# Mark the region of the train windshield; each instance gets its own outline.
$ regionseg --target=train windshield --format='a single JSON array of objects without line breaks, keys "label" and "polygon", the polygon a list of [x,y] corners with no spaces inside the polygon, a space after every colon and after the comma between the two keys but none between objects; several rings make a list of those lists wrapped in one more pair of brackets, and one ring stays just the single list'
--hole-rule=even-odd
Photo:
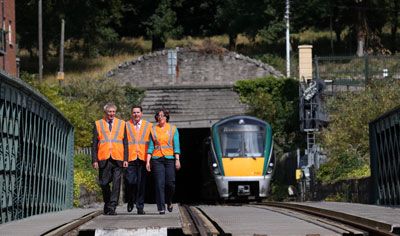
[{"label": "train windshield", "polygon": [[264,151],[265,147],[265,128],[257,125],[248,124],[244,125],[236,124],[235,125],[225,126],[220,129],[221,146],[223,158],[224,157],[232,158],[237,157],[259,157],[263,156]]}]

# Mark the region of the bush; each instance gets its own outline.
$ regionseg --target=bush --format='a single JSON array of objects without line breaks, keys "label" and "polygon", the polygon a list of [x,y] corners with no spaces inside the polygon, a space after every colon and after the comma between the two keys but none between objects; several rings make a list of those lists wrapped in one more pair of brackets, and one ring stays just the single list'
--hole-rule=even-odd
[{"label": "bush", "polygon": [[286,152],[299,144],[301,137],[298,122],[292,122],[299,120],[298,115],[298,83],[296,80],[288,78],[265,77],[252,80],[245,80],[236,82],[235,89],[238,93],[242,102],[249,105],[249,113],[270,123],[274,133],[274,141]]},{"label": "bush", "polygon": [[75,155],[74,160],[74,206],[78,207],[80,204],[79,200],[80,194],[80,190],[81,186],[85,188],[90,192],[96,192],[99,200],[100,200],[100,195],[101,191],[97,181],[98,177],[97,171],[92,166],[91,161],[91,157],[83,154],[78,154],[80,155]]},{"label": "bush", "polygon": [[369,122],[376,118],[387,111],[397,107],[400,102],[400,81],[387,79],[389,80],[377,80],[371,81],[365,89],[365,91],[348,93],[344,93],[327,101],[327,108],[330,115],[330,123],[328,128],[322,131],[321,136],[321,143],[329,158],[327,163],[322,165],[317,176],[322,182],[329,183],[344,179],[365,177],[370,175],[369,165],[370,163],[369,140]]}]

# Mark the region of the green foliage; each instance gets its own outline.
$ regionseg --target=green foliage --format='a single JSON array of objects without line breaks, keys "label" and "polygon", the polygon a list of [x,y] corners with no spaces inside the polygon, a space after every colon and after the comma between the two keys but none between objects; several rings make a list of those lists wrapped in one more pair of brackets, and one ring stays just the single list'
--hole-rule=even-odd
[{"label": "green foliage", "polygon": [[74,160],[74,206],[79,206],[80,187],[82,186],[91,192],[95,192],[100,193],[100,189],[98,184],[97,181],[98,177],[97,176],[97,171],[93,168],[92,167],[91,162],[91,158],[90,156],[79,154],[81,155],[75,155]]},{"label": "green foliage", "polygon": [[121,86],[112,79],[100,77],[101,78],[70,79],[68,83],[63,88],[56,84],[40,83],[32,79],[31,75],[24,73],[20,77],[35,87],[53,103],[75,127],[75,145],[81,147],[87,147],[91,145],[92,132],[94,125],[94,121],[101,118],[103,114],[103,105],[111,101],[115,103],[119,109],[118,116],[123,119],[130,119],[130,107],[134,104],[138,104],[144,93],[140,90],[127,86]]},{"label": "green foliage", "polygon": [[275,68],[276,70],[281,71],[281,72],[286,70],[286,60],[281,57],[277,55],[271,54],[264,54],[260,56],[256,56],[256,60],[257,59]]},{"label": "green foliage", "polygon": [[295,79],[285,78],[265,77],[252,80],[248,80],[238,81],[235,85],[235,89],[239,94],[242,102],[249,105],[250,114],[267,121],[271,124],[274,134],[274,141],[283,148],[284,151],[290,150],[299,140],[300,136],[298,122],[292,122],[298,120],[298,83]]},{"label": "green foliage", "polygon": [[347,199],[344,193],[336,193],[331,195],[330,195],[325,198],[324,201],[331,202],[348,202],[346,201]]},{"label": "green foliage", "polygon": [[[115,30],[116,26],[118,26],[122,17],[122,4],[121,0],[106,1],[90,0],[84,1],[42,1],[43,15],[43,45],[45,58],[52,46],[58,47],[60,40],[61,19],[65,19],[65,40],[71,40],[71,42],[75,42],[78,49],[77,51],[83,52],[88,56],[92,56],[109,52],[110,43],[115,41],[119,37]],[[32,40],[38,38],[37,29],[38,6],[37,1],[27,0],[18,0],[16,3],[16,10],[18,29],[20,36],[18,40],[21,47],[26,49],[33,55],[33,49],[37,46],[37,40]],[[79,42],[82,38],[84,42],[84,48],[80,48]]]},{"label": "green foliage", "polygon": [[282,201],[288,198],[288,186],[281,183],[278,183],[273,181],[271,184],[271,193],[269,197],[268,196],[268,200],[275,201]]},{"label": "green foliage", "polygon": [[174,38],[178,36],[182,33],[182,27],[176,25],[177,21],[176,13],[172,10],[171,5],[171,0],[162,0],[155,11],[155,12],[145,24],[147,25],[147,35],[153,38],[156,38],[161,41],[164,45],[168,38]]},{"label": "green foliage", "polygon": [[364,177],[369,175],[369,132],[368,123],[387,111],[397,107],[400,102],[400,84],[399,80],[390,79],[386,80],[374,80],[366,87],[365,91],[357,93],[346,93],[327,102],[327,108],[330,115],[330,123],[328,128],[321,133],[321,137],[322,145],[327,152],[329,157],[328,162],[319,169],[318,177],[324,182],[333,182],[341,179],[356,178]]},{"label": "green foliage", "polygon": [[363,160],[359,158],[359,153],[350,153],[346,149],[346,152],[342,153],[336,158],[331,158],[329,162],[321,166],[317,173],[317,179],[321,180],[324,183],[333,183],[337,181],[342,180],[358,178],[369,175],[369,167],[365,164]]}]

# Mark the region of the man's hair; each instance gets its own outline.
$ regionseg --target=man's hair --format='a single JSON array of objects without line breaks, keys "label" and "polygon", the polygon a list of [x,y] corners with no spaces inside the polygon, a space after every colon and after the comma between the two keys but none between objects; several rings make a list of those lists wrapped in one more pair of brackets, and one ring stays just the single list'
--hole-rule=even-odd
[{"label": "man's hair", "polygon": [[132,112],[134,108],[139,108],[141,113],[142,111],[142,106],[138,105],[133,105],[131,108],[131,112]]},{"label": "man's hair", "polygon": [[103,108],[104,112],[107,112],[108,108],[115,108],[115,110],[117,110],[117,106],[112,102],[110,102],[106,104]]}]

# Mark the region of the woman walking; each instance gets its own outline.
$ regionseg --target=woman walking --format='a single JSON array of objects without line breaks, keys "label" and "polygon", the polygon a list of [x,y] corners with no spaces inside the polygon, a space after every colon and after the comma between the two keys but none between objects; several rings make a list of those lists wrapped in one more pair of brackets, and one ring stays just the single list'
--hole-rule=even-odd
[{"label": "woman walking", "polygon": [[167,204],[167,211],[172,212],[173,208],[172,203],[172,199],[175,192],[175,170],[179,170],[181,166],[180,163],[180,153],[179,134],[177,129],[175,126],[168,123],[170,117],[169,112],[163,108],[157,111],[155,118],[157,125],[153,126],[151,135],[152,139],[150,140],[146,162],[146,169],[153,172],[155,183],[155,189],[157,208],[160,214],[165,214],[165,204]]}]

